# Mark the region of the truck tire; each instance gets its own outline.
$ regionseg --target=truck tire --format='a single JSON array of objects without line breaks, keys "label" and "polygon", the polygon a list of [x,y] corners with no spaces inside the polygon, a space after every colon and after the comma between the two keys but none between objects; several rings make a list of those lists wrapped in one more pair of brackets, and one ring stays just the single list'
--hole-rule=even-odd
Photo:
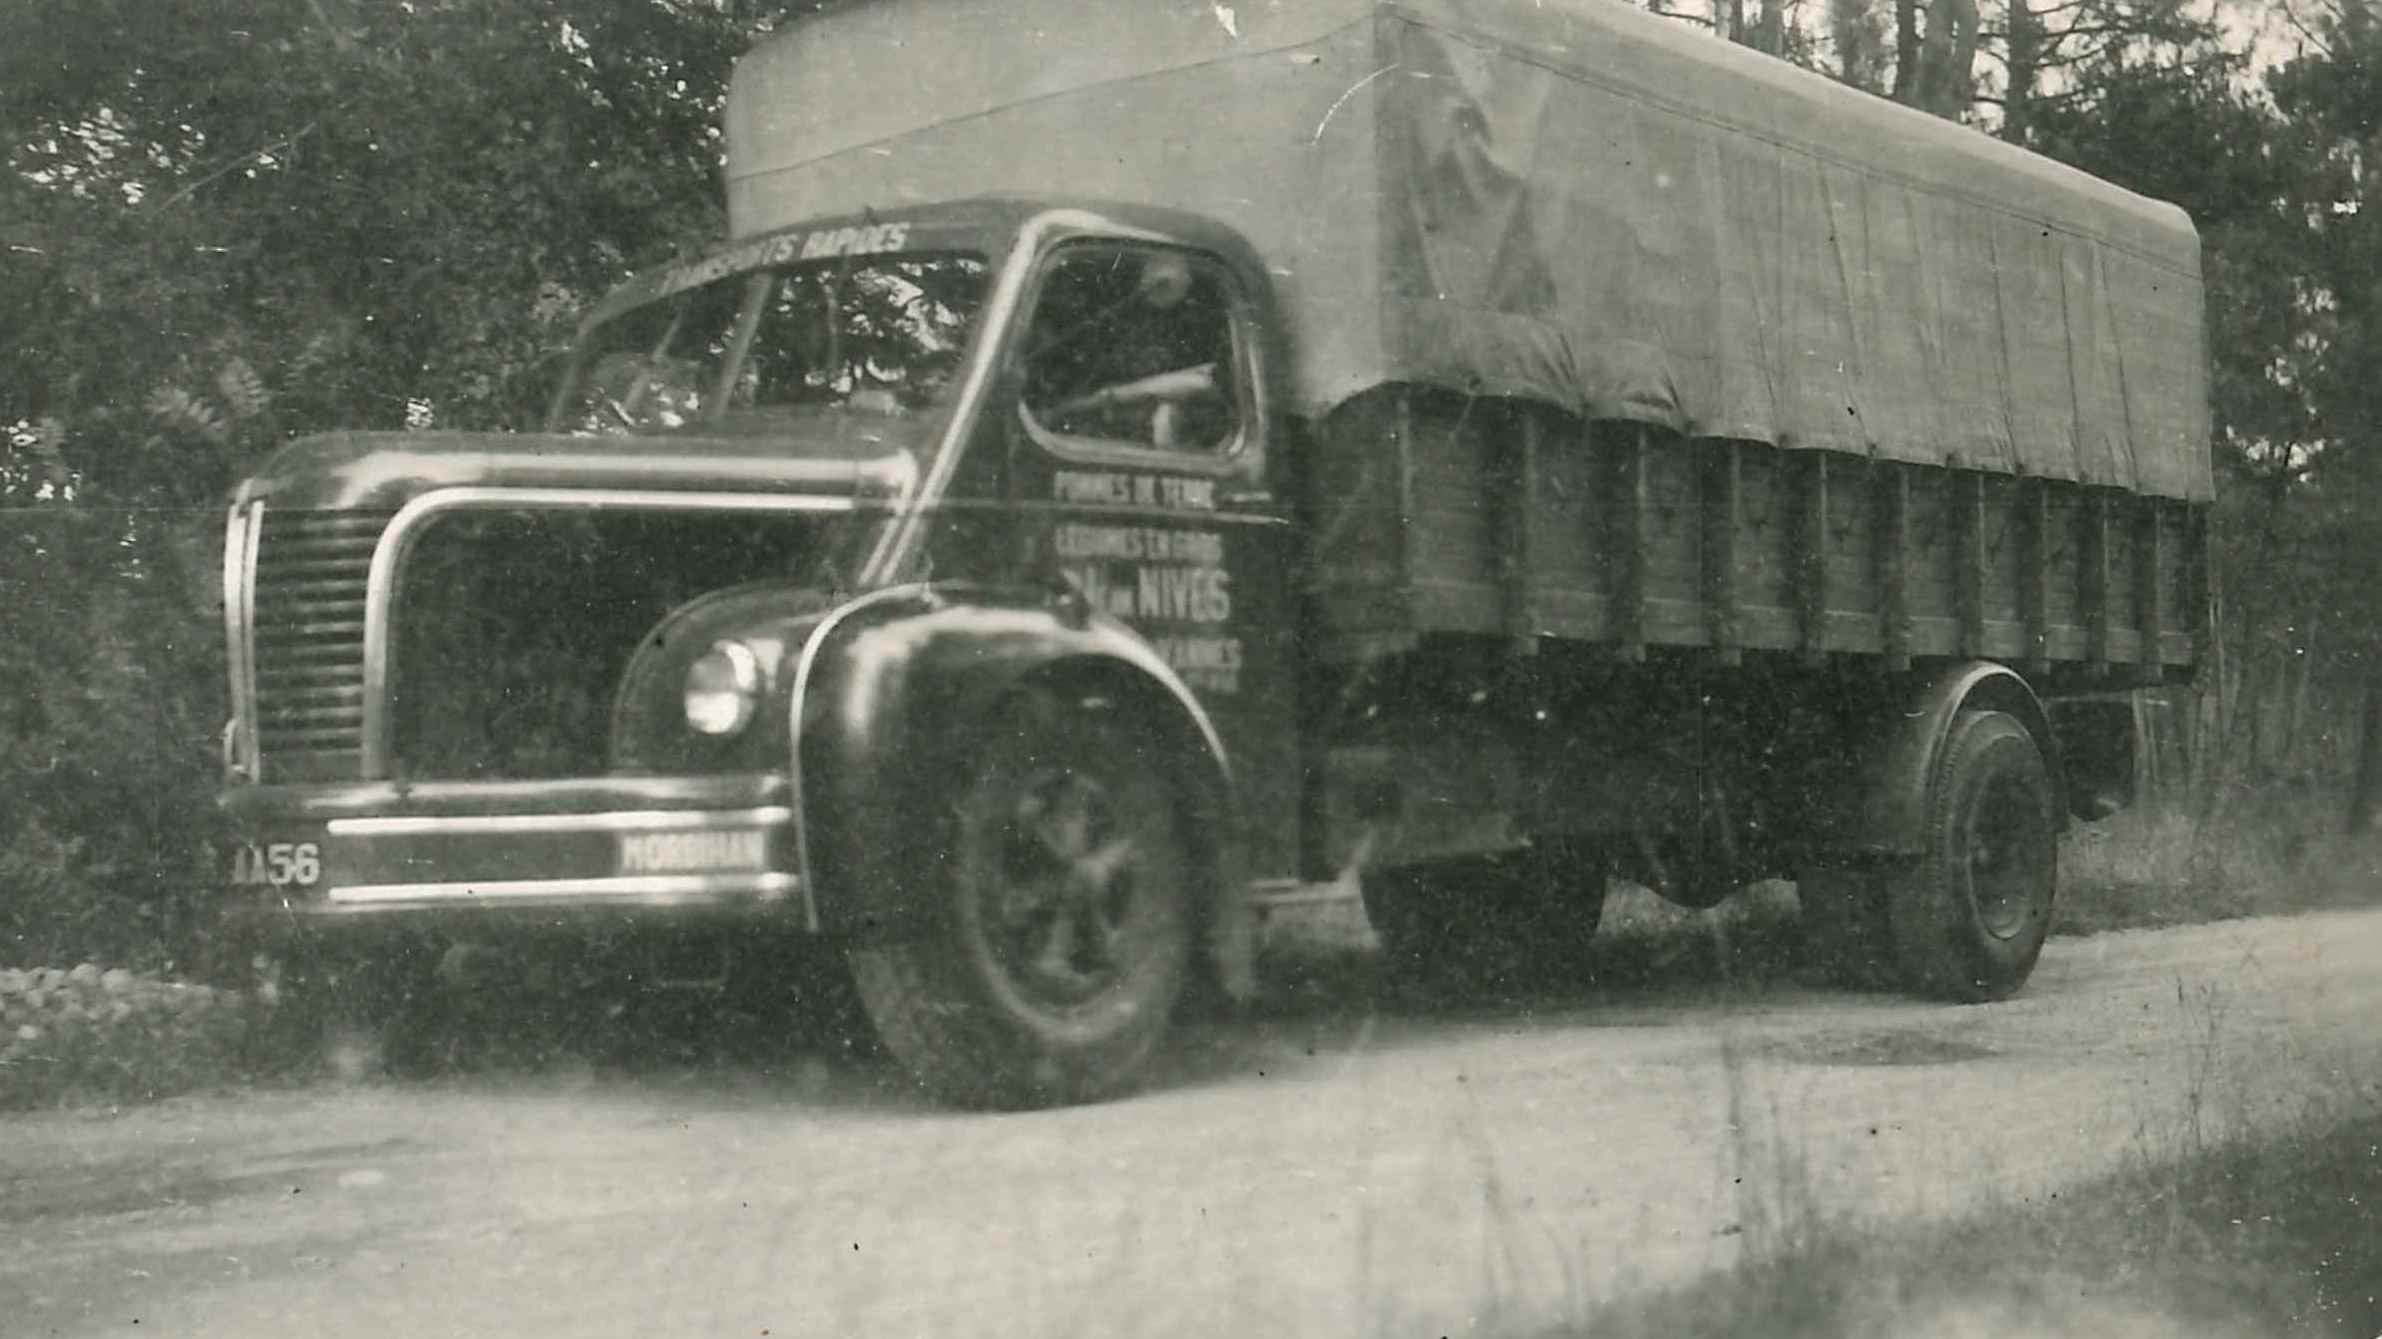
[{"label": "truck tire", "polygon": [[1599,851],[1571,842],[1551,841],[1517,851],[1440,860],[1381,871],[1364,878],[1363,895],[1367,916],[1382,944],[1383,965],[1393,974],[1418,981],[1469,988],[1548,985],[1579,976],[1601,918],[1608,867]]},{"label": "truck tire", "polygon": [[1170,762],[1101,703],[1059,703],[1045,693],[1014,697],[941,811],[946,816],[937,913],[919,937],[853,948],[849,956],[862,1004],[889,1052],[926,1088],[947,1102],[1009,1108],[1095,1100],[1126,1090],[1140,1077],[1169,1024],[1189,973],[1196,922],[1192,865],[1181,796],[1170,778]]},{"label": "truck tire", "polygon": [[2014,716],[1997,711],[1963,710],[1952,722],[1930,788],[1921,850],[1886,901],[1891,934],[1904,983],[1915,992],[1976,1003],[2014,994],[2032,972],[2048,932],[2056,884],[2059,808],[2038,742]]}]

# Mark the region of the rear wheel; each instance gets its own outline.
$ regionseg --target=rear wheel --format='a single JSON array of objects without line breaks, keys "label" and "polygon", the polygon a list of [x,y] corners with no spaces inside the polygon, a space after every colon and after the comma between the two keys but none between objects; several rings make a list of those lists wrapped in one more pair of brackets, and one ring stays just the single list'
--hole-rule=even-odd
[{"label": "rear wheel", "polygon": [[1168,759],[1115,718],[1112,703],[1063,702],[1039,692],[1018,697],[952,797],[939,916],[918,939],[854,949],[850,957],[861,1000],[889,1051],[925,1085],[945,1099],[981,1105],[1020,1106],[1092,1100],[1118,1093],[1137,1080],[1166,1030],[1189,973],[1195,921],[1190,849]]},{"label": "rear wheel", "polygon": [[1931,788],[1922,853],[1887,902],[1891,934],[1904,982],[1915,991],[1972,1002],[2000,999],[2016,991],[2030,975],[2047,936],[2056,886],[2056,847],[2059,813],[2046,764],[2037,743],[2017,718],[1995,711],[1962,711],[1951,726]]}]

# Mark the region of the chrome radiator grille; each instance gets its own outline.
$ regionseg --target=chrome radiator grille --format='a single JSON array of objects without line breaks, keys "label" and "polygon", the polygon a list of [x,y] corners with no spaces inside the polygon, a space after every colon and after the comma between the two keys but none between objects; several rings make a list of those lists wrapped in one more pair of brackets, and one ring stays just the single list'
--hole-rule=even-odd
[{"label": "chrome radiator grille", "polygon": [[256,552],[251,610],[256,743],[265,779],[279,781],[346,778],[360,776],[364,732],[366,584],[374,548],[390,514],[265,509]]}]

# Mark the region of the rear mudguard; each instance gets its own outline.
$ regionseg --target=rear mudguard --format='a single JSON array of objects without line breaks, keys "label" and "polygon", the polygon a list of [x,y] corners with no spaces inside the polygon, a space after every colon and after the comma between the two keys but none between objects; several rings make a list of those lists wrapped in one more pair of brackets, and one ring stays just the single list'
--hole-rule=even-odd
[{"label": "rear mudguard", "polygon": [[1067,694],[1107,696],[1146,723],[1149,746],[1167,751],[1166,772],[1179,781],[1212,927],[1237,917],[1218,916],[1237,867],[1230,771],[1218,732],[1192,692],[1139,635],[1121,623],[1089,612],[1068,596],[938,584],[881,590],[839,606],[814,626],[794,665],[789,706],[795,726],[793,767],[800,821],[800,872],[822,932],[858,940],[904,936],[926,927],[937,906],[953,795],[986,731],[1004,728],[1004,699],[1030,681]]},{"label": "rear mudguard", "polygon": [[2058,747],[2047,713],[2032,687],[2016,672],[1992,661],[1959,662],[1909,684],[1896,715],[1875,721],[1866,747],[1860,752],[1865,762],[1859,786],[1861,800],[1850,824],[1852,844],[1863,851],[1886,854],[1918,854],[1923,848],[1929,792],[1944,743],[1960,710],[1998,710],[2014,716],[2034,738],[2051,775],[2060,813],[2066,810]]}]

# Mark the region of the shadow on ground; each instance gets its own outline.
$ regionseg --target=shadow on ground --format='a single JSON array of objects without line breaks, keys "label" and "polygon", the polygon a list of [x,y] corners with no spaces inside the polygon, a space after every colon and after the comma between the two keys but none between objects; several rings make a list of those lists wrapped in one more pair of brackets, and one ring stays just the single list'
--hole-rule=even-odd
[{"label": "shadow on ground", "polygon": [[[289,1078],[546,1083],[611,1080],[841,1104],[910,1100],[909,1083],[879,1048],[837,958],[815,951],[704,974],[559,972],[549,965],[490,961],[414,1004],[395,1026],[333,1034],[325,1051],[289,1067]],[[1419,969],[1385,961],[1357,903],[1330,903],[1277,913],[1264,927],[1257,999],[1234,1011],[1187,1019],[1154,1082],[1171,1088],[1255,1074],[1288,1077],[1378,1019],[1478,1021],[1582,1013],[1688,992],[1761,991],[1792,980],[1799,951],[1792,891],[1779,884],[1706,913],[1678,910],[1635,888],[1616,892],[1602,929],[1577,961],[1436,962]]]}]

